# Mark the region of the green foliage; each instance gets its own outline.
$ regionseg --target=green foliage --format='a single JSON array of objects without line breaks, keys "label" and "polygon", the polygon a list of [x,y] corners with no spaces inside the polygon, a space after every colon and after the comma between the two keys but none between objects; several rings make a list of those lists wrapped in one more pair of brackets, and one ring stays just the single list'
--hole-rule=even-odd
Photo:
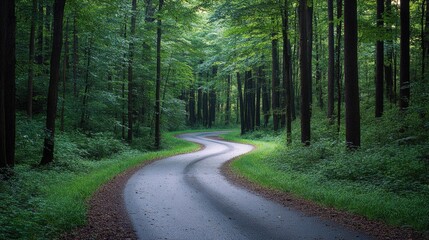
[{"label": "green foliage", "polygon": [[[19,165],[15,168],[13,178],[7,181],[0,181],[0,239],[54,239],[63,233],[85,224],[88,205],[87,201],[98,188],[118,174],[147,161],[196,150],[199,146],[173,137],[176,133],[165,134],[164,144],[166,148],[162,151],[142,153],[138,151],[127,151],[110,158],[104,158],[100,161],[79,159],[67,160],[58,160],[51,165],[42,168],[25,165]],[[98,135],[92,140],[107,141],[111,136]],[[104,148],[104,142],[99,145]],[[94,147],[96,143],[90,143]]]},{"label": "green foliage", "polygon": [[317,111],[313,112],[312,130],[313,134],[313,140],[310,146],[304,147],[300,144],[299,125],[296,121],[293,126],[293,144],[287,147],[283,136],[275,137],[263,130],[244,135],[241,139],[238,134],[225,136],[231,140],[238,140],[257,145],[258,149],[249,155],[243,156],[237,161],[233,163],[233,169],[251,180],[268,187],[288,192],[323,204],[366,216],[371,219],[376,219],[398,226],[407,225],[419,230],[429,230],[429,207],[424,203],[429,197],[429,154],[428,131],[422,131],[428,119],[417,112],[410,111],[406,116],[401,116],[397,109],[387,110],[383,118],[374,120],[373,116],[369,114],[363,114],[362,125],[363,129],[362,136],[364,144],[360,149],[352,152],[346,150],[344,143],[338,139],[334,129],[327,124],[324,113]]}]

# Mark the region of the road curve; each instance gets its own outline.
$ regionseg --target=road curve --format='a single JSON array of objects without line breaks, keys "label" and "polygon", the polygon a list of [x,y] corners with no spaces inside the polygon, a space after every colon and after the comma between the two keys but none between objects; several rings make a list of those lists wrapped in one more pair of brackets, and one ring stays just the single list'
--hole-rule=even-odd
[{"label": "road curve", "polygon": [[252,150],[252,146],[206,138],[212,136],[218,136],[220,132],[196,133],[180,135],[183,139],[201,144],[205,146],[201,151],[171,157],[157,161],[141,169],[130,178],[124,190],[124,198],[127,210],[139,239],[217,239],[353,239],[371,239],[367,236],[344,228],[334,223],[314,217],[310,217],[254,194],[246,190],[231,184],[220,174],[220,167],[227,161]]}]

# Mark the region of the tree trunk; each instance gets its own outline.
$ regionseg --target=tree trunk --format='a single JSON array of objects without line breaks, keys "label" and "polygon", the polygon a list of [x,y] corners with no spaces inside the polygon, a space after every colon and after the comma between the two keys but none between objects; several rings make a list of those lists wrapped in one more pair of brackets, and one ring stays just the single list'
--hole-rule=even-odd
[{"label": "tree trunk", "polygon": [[28,69],[27,93],[27,115],[30,119],[32,118],[33,106],[33,84],[34,70],[35,48],[35,26],[37,14],[37,0],[32,0],[32,9],[31,24],[30,31],[29,48]]},{"label": "tree trunk", "polygon": [[73,17],[73,94],[76,99],[78,95],[77,88],[77,70],[79,58],[78,57],[78,40],[77,25],[76,12]]},{"label": "tree trunk", "polygon": [[342,0],[337,0],[337,21],[339,21],[337,27],[337,32],[336,61],[336,72],[337,94],[337,133],[341,132],[340,131],[341,121],[341,105],[342,99],[341,68],[341,35],[342,35],[341,31],[341,27],[342,9]]},{"label": "tree trunk", "polygon": [[292,116],[291,115],[291,74],[290,72],[291,68],[291,64],[289,46],[288,30],[289,26],[288,11],[288,7],[287,0],[283,0],[281,8],[282,26],[283,48],[283,63],[282,67],[283,73],[283,77],[284,105],[286,109],[285,116],[286,129],[287,143],[290,144],[292,140],[291,135],[292,130],[291,127]]},{"label": "tree trunk", "polygon": [[425,24],[425,28],[423,38],[423,66],[422,73],[423,79],[427,79],[427,72],[429,68],[429,0],[425,0],[426,2],[426,11],[425,13],[426,17]]},{"label": "tree trunk", "polygon": [[315,72],[316,87],[317,97],[320,110],[323,110],[323,104],[324,106],[323,99],[322,76],[322,68],[320,63],[321,61],[322,42],[321,37],[318,32],[318,26],[317,24],[318,20],[316,16],[316,14],[314,14],[314,20],[315,36],[316,50],[315,48],[316,61],[315,66],[316,74]]},{"label": "tree trunk", "polygon": [[240,113],[241,131],[241,135],[245,134],[246,132],[245,123],[245,111],[243,97],[242,89],[242,85],[240,75],[241,74],[237,72],[237,86],[239,103]]},{"label": "tree trunk", "polygon": [[263,81],[260,75],[259,68],[258,69],[256,84],[256,90],[255,88],[256,94],[255,113],[255,127],[257,127],[259,129],[261,125],[260,119],[261,113],[261,106],[260,108],[261,102],[261,86],[263,82]]},{"label": "tree trunk", "polygon": [[68,30],[69,22],[67,18],[66,24],[66,28],[65,32],[66,36],[65,37],[65,49],[63,61],[63,68],[62,85],[63,89],[62,94],[61,108],[61,112],[60,131],[63,132],[64,130],[64,118],[65,110],[66,90],[67,71],[68,61],[69,43],[68,34]]},{"label": "tree trunk", "polygon": [[280,112],[279,107],[280,103],[279,84],[280,86],[279,71],[279,64],[278,47],[278,43],[277,34],[273,32],[272,37],[272,70],[272,101],[273,123],[273,127],[274,131],[278,131],[279,129]]},{"label": "tree trunk", "polygon": [[310,95],[310,89],[311,79],[308,79],[312,76],[308,73],[310,69],[308,57],[309,43],[308,35],[307,14],[308,9],[306,0],[299,0],[299,18],[300,40],[300,66],[301,88],[301,142],[306,146],[310,145],[310,141],[311,137],[310,132]]},{"label": "tree trunk", "polygon": [[334,119],[334,105],[335,77],[335,73],[334,75],[335,69],[335,60],[334,54],[335,56],[334,43],[334,17],[333,0],[328,0],[328,103],[327,116],[330,121],[328,122],[333,123]]},{"label": "tree trunk", "polygon": [[129,51],[128,62],[128,133],[127,140],[130,144],[131,143],[133,139],[133,93],[134,89],[133,76],[133,69],[134,47],[134,40],[136,25],[137,4],[137,0],[132,0],[132,12],[131,16],[130,37]]},{"label": "tree trunk", "polygon": [[[387,61],[385,61],[385,74],[386,92],[386,96],[387,96],[390,103],[394,103],[393,81],[393,48],[394,48],[393,44],[393,40],[389,39],[386,43],[386,55]],[[388,14],[388,17],[392,17],[391,0],[386,0],[386,14]],[[389,23],[387,27],[387,32],[392,32],[392,28]]]},{"label": "tree trunk", "polygon": [[401,110],[403,111],[407,109],[409,105],[410,95],[410,7],[409,0],[401,0],[400,9],[400,19],[401,25],[400,32],[401,30],[400,50],[401,54],[400,59],[400,96],[399,105]]},{"label": "tree trunk", "polygon": [[62,44],[62,34],[65,0],[55,0],[54,7],[54,16],[53,23],[54,27],[53,34],[52,49],[50,65],[50,77],[48,95],[46,124],[44,144],[43,152],[43,156],[41,160],[41,165],[45,165],[50,163],[53,161],[54,147],[55,125],[56,113],[57,109],[58,93],[58,86],[60,75],[60,59]]},{"label": "tree trunk", "polygon": [[[157,55],[156,78],[156,89],[155,112],[155,149],[160,149],[161,145],[161,121],[160,117],[161,113],[160,90],[161,82],[161,52],[162,30],[162,21],[158,15],[157,26],[157,40],[156,49]],[[160,14],[161,11],[163,6],[164,0],[159,0],[159,4],[158,13]],[[135,1],[137,0],[132,0]],[[135,25],[135,20],[134,23]]]},{"label": "tree trunk", "polygon": [[306,20],[307,36],[307,49],[308,47],[307,54],[308,69],[307,74],[310,76],[307,76],[308,85],[309,91],[308,89],[309,93],[308,95],[310,104],[309,107],[309,115],[311,119],[312,111],[313,96],[312,75],[312,68],[313,42],[313,0],[307,0]]},{"label": "tree trunk", "polygon": [[[384,40],[378,39],[376,43],[376,81],[375,114],[376,118],[383,116],[383,111],[384,103],[383,105],[384,97],[383,95],[384,91],[384,85],[383,87],[384,79]],[[383,18],[384,10],[384,0],[377,0],[377,27],[379,30],[379,32],[383,32],[384,24]]]},{"label": "tree trunk", "polygon": [[231,114],[231,77],[230,73],[227,77],[227,81],[226,98],[225,115],[225,125],[229,125],[230,124]]},{"label": "tree trunk", "polygon": [[16,85],[15,80],[15,64],[16,60],[15,53],[16,29],[15,4],[15,0],[2,0],[0,3],[0,173],[4,172],[5,168],[13,168],[15,161],[15,130],[16,126],[15,115],[15,89]]},{"label": "tree trunk", "polygon": [[355,149],[360,147],[360,116],[358,74],[358,63],[357,65],[358,58],[357,51],[358,41],[357,35],[358,31],[357,16],[357,0],[349,0],[344,2],[344,42],[345,46],[344,53],[344,65],[345,87],[346,133],[346,144],[349,149]]},{"label": "tree trunk", "polygon": [[92,35],[89,40],[89,42],[87,50],[87,62],[85,74],[85,86],[82,103],[82,110],[80,122],[80,128],[83,129],[87,129],[88,124],[90,123],[86,122],[87,114],[87,105],[89,90],[90,85],[89,81],[90,71],[91,58],[92,46]]},{"label": "tree trunk", "polygon": [[192,85],[190,89],[189,96],[189,122],[190,126],[194,126],[196,122],[195,107],[195,92],[194,85]]},{"label": "tree trunk", "polygon": [[264,127],[267,127],[268,125],[270,114],[270,107],[269,96],[270,96],[269,92],[268,85],[265,74],[264,70],[264,66],[260,66],[258,72],[261,79],[262,95],[262,109],[264,117]]},{"label": "tree trunk", "polygon": [[38,7],[38,14],[37,12],[38,17],[37,22],[38,20],[37,39],[37,55],[35,60],[38,65],[42,65],[44,61],[44,55],[43,57],[44,51],[44,20],[43,1],[41,0],[39,0]]}]

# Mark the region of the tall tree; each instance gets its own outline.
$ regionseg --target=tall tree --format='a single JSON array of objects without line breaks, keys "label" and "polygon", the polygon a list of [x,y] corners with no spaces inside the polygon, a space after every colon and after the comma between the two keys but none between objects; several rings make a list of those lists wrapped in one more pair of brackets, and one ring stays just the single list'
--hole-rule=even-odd
[{"label": "tall tree", "polygon": [[301,88],[301,142],[306,146],[310,145],[311,134],[310,131],[310,120],[311,116],[310,111],[310,94],[311,75],[307,72],[311,71],[310,68],[308,58],[309,57],[308,53],[309,49],[308,28],[307,22],[308,18],[307,16],[308,8],[306,0],[299,0],[299,25],[300,41],[299,45],[300,49],[300,66]]},{"label": "tall tree", "polygon": [[[376,94],[375,101],[376,99],[375,108],[375,117],[381,117],[383,113],[384,87],[383,85],[384,81],[384,41],[379,36],[376,43]],[[379,30],[378,32],[382,32],[382,28],[384,27],[384,22],[383,18],[384,10],[384,0],[377,0],[377,26]]]},{"label": "tall tree", "polygon": [[245,134],[246,133],[245,120],[245,110],[243,97],[242,88],[242,84],[240,74],[238,71],[236,75],[237,77],[237,81],[238,99],[240,111],[240,115],[241,131],[241,135]]},{"label": "tall tree", "polygon": [[[161,134],[160,124],[161,107],[160,96],[161,74],[161,52],[162,30],[162,21],[160,17],[161,16],[158,16],[157,23],[157,31],[156,52],[157,56],[156,71],[156,88],[155,111],[155,143],[154,145],[156,149],[160,149],[161,145]],[[161,13],[164,2],[163,0],[159,0],[159,4],[158,11],[159,15]]]},{"label": "tall tree", "polygon": [[429,70],[429,0],[424,0],[425,5],[425,15],[424,30],[422,40],[423,44],[422,45],[423,62],[422,67],[422,75],[423,79],[426,79],[427,75],[427,71]]},{"label": "tall tree", "polygon": [[16,126],[15,119],[15,64],[16,60],[15,53],[16,30],[15,7],[15,0],[2,0],[0,3],[0,170],[13,167],[15,162],[15,130]]},{"label": "tall tree", "polygon": [[64,122],[66,93],[67,72],[68,64],[69,41],[68,36],[68,30],[69,22],[67,18],[66,24],[66,28],[65,33],[66,31],[65,42],[65,49],[63,59],[63,67],[62,86],[63,90],[62,92],[61,111],[60,130],[60,131],[64,131]]},{"label": "tall tree", "polygon": [[58,85],[60,77],[60,58],[62,46],[62,40],[63,20],[64,12],[65,0],[55,0],[54,5],[54,15],[53,22],[54,28],[53,32],[52,49],[50,65],[50,77],[48,95],[46,124],[44,144],[43,152],[43,156],[41,160],[41,165],[50,164],[53,160],[54,150],[55,124],[58,96]]},{"label": "tall tree", "polygon": [[73,93],[74,97],[77,97],[78,93],[77,88],[77,76],[78,72],[77,71],[79,58],[78,57],[78,38],[77,23],[77,19],[76,12],[73,17],[73,68]]},{"label": "tall tree", "polygon": [[132,0],[132,12],[131,17],[130,36],[131,40],[130,41],[129,47],[128,66],[128,133],[127,140],[130,144],[131,143],[133,139],[133,93],[134,89],[133,76],[133,71],[134,49],[134,39],[136,27],[137,4],[137,0]]},{"label": "tall tree", "polygon": [[[390,39],[386,41],[386,50],[385,71],[385,75],[386,91],[386,95],[391,103],[395,102],[394,101],[395,96],[393,85],[393,50],[394,46],[393,41],[394,40]],[[385,12],[389,19],[392,17],[392,9],[391,0],[386,0]],[[388,33],[389,32],[393,31],[392,30],[391,24],[386,25]]]},{"label": "tall tree", "polygon": [[328,0],[328,105],[327,116],[331,123],[333,122],[334,106],[334,101],[335,81],[335,77],[334,79],[335,73],[335,65],[334,34],[334,11],[333,0]]},{"label": "tall tree", "polygon": [[360,109],[359,96],[358,73],[358,67],[357,42],[358,38],[357,11],[357,0],[348,0],[344,2],[344,65],[345,87],[345,92],[346,128],[346,144],[349,149],[355,149],[360,147]]},{"label": "tall tree", "polygon": [[230,124],[231,114],[231,76],[232,75],[228,74],[227,79],[226,100],[225,111],[225,125],[229,125]]},{"label": "tall tree", "polygon": [[288,34],[289,27],[288,8],[288,0],[283,0],[280,7],[281,9],[282,26],[283,48],[283,62],[282,66],[283,74],[284,105],[286,108],[286,114],[285,112],[287,142],[290,144],[292,140],[291,134],[292,132],[292,126],[291,121],[292,123],[291,102],[291,76],[290,72],[291,68],[290,64],[291,64],[289,47],[288,45],[290,44]]},{"label": "tall tree", "polygon": [[401,110],[405,110],[409,107],[410,93],[410,4],[409,0],[401,0],[400,5],[400,19],[401,27],[400,51],[401,55],[400,56],[400,95],[399,106]]},{"label": "tall tree", "polygon": [[28,68],[28,72],[27,93],[27,114],[30,119],[32,118],[33,106],[33,86],[34,70],[35,48],[35,32],[37,13],[37,0],[32,0],[32,9],[31,24],[30,28],[29,47]]},{"label": "tall tree", "polygon": [[342,26],[341,20],[342,18],[342,0],[337,0],[337,20],[338,22],[336,32],[337,32],[337,36],[336,57],[336,64],[335,62],[336,74],[335,74],[337,89],[337,130],[338,134],[340,132],[341,118],[341,105],[342,99],[341,68],[341,46],[342,32],[341,34]]},{"label": "tall tree", "polygon": [[272,107],[273,123],[274,131],[278,131],[279,127],[280,115],[280,109],[279,111],[280,103],[280,98],[279,89],[280,81],[279,66],[278,45],[278,40],[277,35],[276,33],[272,33],[272,38],[271,42],[272,48],[271,47],[272,55],[272,90],[271,88],[272,94]]}]

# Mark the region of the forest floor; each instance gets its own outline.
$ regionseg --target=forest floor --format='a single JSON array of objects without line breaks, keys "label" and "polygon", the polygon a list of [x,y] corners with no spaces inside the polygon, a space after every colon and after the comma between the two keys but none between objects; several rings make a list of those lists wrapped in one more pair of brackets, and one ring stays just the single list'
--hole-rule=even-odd
[{"label": "forest floor", "polygon": [[[128,180],[136,171],[150,163],[148,162],[127,171],[119,175],[103,186],[96,192],[89,202],[90,207],[87,217],[87,225],[84,226],[62,236],[62,239],[137,239],[131,221],[128,216],[125,207],[123,196],[123,190]],[[429,239],[428,237],[409,228],[389,226],[381,222],[368,220],[364,217],[337,210],[333,208],[327,208],[306,200],[296,197],[291,194],[265,188],[251,182],[231,170],[230,161],[222,166],[222,173],[233,183],[268,199],[278,202],[284,206],[298,210],[310,216],[315,216],[335,222],[352,229],[364,232],[378,239]]]}]

